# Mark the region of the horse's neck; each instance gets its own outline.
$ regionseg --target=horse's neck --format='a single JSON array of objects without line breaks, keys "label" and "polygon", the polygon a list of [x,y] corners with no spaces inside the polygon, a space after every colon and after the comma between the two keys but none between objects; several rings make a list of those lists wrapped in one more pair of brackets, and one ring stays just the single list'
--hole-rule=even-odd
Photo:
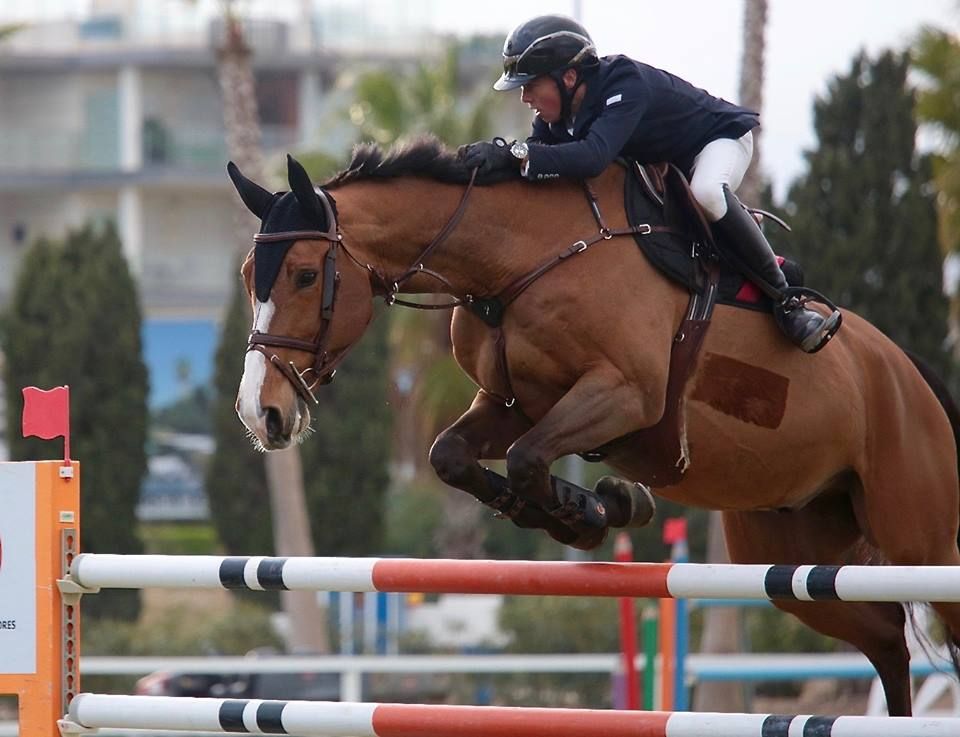
[{"label": "horse's neck", "polygon": [[[473,189],[464,216],[447,239],[430,253],[422,267],[443,276],[458,294],[489,294],[533,270],[577,240],[592,237],[598,228],[585,196],[576,185],[551,184],[534,187],[520,182]],[[355,183],[336,193],[345,245],[355,256],[377,268],[385,276],[395,278],[417,264],[424,249],[444,229],[459,203],[465,189],[424,179],[408,178]],[[622,176],[613,175],[613,182],[607,176],[597,184],[602,208],[611,228],[619,224],[622,213]],[[403,291],[413,293],[436,293],[452,291],[440,281],[425,274],[417,274],[404,285]]]}]

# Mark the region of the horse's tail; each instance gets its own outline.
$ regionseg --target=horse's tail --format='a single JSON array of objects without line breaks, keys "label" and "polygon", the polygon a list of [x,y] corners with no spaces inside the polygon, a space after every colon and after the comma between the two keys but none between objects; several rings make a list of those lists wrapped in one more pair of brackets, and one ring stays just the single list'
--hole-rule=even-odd
[{"label": "horse's tail", "polygon": [[[958,471],[960,471],[960,411],[946,384],[924,360],[910,351],[904,350],[905,353],[915,366],[936,397],[943,408],[949,420],[957,449],[957,455]],[[955,672],[960,678],[960,653],[956,642],[952,642],[948,634],[946,641],[949,654]],[[911,620],[915,631],[918,635],[916,624],[911,613]],[[960,546],[960,534],[958,534],[958,546]],[[924,642],[925,638],[919,641]]]}]

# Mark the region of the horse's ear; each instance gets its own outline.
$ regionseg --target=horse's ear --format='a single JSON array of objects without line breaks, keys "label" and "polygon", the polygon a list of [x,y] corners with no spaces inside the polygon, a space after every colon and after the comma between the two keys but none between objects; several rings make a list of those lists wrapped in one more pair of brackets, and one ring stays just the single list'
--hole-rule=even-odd
[{"label": "horse's ear", "polygon": [[227,172],[243,202],[252,213],[262,220],[273,203],[274,195],[243,175],[235,164],[231,160],[227,166]]},{"label": "horse's ear", "polygon": [[316,192],[308,174],[304,168],[298,161],[288,154],[287,158],[288,170],[288,180],[291,190],[302,208],[319,222],[329,226],[326,222],[327,217],[325,208]]}]

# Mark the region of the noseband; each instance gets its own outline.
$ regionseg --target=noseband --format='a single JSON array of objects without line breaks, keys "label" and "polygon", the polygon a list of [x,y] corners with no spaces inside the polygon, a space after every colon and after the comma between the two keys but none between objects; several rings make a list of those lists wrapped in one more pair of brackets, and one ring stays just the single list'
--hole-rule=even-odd
[{"label": "noseband", "polygon": [[[265,234],[259,233],[254,235],[255,244],[294,240],[326,240],[331,244],[324,261],[322,280],[323,296],[320,313],[320,325],[317,333],[312,341],[260,332],[255,330],[249,334],[247,351],[258,350],[272,362],[290,382],[297,393],[304,401],[318,403],[313,389],[319,384],[327,384],[333,379],[337,366],[346,354],[346,349],[331,357],[327,347],[340,281],[340,274],[337,268],[337,260],[342,240],[338,228],[330,232],[314,231],[289,231]],[[298,370],[293,361],[284,362],[274,353],[267,350],[268,346],[302,351],[314,355],[313,364],[302,371]],[[311,382],[306,378],[312,374],[316,378]]]},{"label": "noseband", "polygon": [[[424,309],[444,309],[472,302],[471,295],[443,305],[423,305],[399,301],[395,298],[402,286],[416,274],[423,273],[438,279],[449,286],[449,282],[438,274],[424,268],[423,263],[433,250],[447,239],[463,216],[476,176],[475,169],[457,208],[446,224],[419,255],[412,266],[399,277],[391,279],[374,268],[357,260],[344,245],[339,223],[327,195],[321,187],[315,190],[325,209],[329,231],[303,230],[254,234],[255,245],[295,240],[322,240],[331,244],[324,259],[322,282],[323,296],[320,313],[320,325],[317,333],[311,341],[252,330],[248,338],[247,352],[255,350],[263,354],[288,380],[300,398],[309,403],[319,404],[314,391],[317,386],[329,384],[333,379],[337,368],[349,351],[350,345],[331,355],[327,348],[341,279],[337,266],[340,249],[359,266],[368,272],[375,294],[383,296],[389,305],[396,303]],[[301,372],[293,361],[285,362],[266,347],[286,348],[301,351],[313,355],[313,363]]]}]

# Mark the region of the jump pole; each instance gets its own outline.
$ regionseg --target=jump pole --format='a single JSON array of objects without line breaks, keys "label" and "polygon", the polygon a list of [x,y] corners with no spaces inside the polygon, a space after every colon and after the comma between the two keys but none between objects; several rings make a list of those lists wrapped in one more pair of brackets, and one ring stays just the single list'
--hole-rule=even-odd
[{"label": "jump pole", "polygon": [[258,734],[294,734],[303,737],[451,737],[669,737],[799,737],[804,734],[819,737],[956,737],[960,732],[960,718],[860,717],[828,717],[797,715],[768,715],[501,707],[289,701],[234,700],[201,698],[80,694],[71,702],[68,718],[60,724],[63,735],[80,734],[89,729],[110,728],[227,732]]},{"label": "jump pole", "polygon": [[69,579],[80,591],[102,588],[204,588],[362,592],[492,594],[659,598],[692,598],[794,600],[830,600],[880,602],[960,602],[960,566],[823,566],[486,560],[319,557],[252,557],[80,554],[71,564]]}]

